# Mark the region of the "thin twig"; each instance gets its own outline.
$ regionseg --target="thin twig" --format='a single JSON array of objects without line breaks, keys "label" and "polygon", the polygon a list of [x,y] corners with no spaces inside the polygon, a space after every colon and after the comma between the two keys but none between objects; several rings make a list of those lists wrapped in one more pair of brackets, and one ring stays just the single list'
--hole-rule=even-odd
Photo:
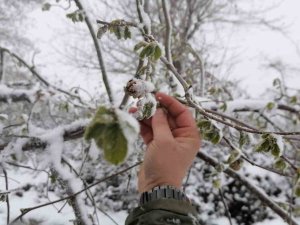
[{"label": "thin twig", "polygon": [[25,215],[31,211],[36,209],[44,207],[50,205],[73,198],[91,188],[101,183],[114,177],[124,173],[137,166],[141,164],[142,162],[140,161],[129,167],[113,174],[103,178],[90,185],[89,185],[83,189],[73,194],[57,200],[50,202],[38,205],[33,207],[22,209],[22,213],[13,220],[10,224],[11,225],[12,225],[20,219]]},{"label": "thin twig", "polygon": [[[113,98],[111,89],[109,84],[108,77],[106,72],[105,65],[103,58],[102,53],[99,42],[98,41],[95,32],[88,16],[87,13],[85,13],[84,19],[86,24],[88,28],[93,41],[96,52],[99,65],[101,69],[103,82],[107,92],[110,103],[113,104]],[[78,9],[84,12],[86,12],[80,1],[81,0],[74,0]]]},{"label": "thin twig", "polygon": [[[269,196],[260,189],[257,187],[249,180],[242,175],[229,168],[228,168],[224,170],[224,174],[225,173],[232,178],[240,182],[252,193],[262,202],[271,209],[285,221],[290,220],[292,225],[299,225],[295,219],[289,216],[289,214],[276,203],[271,199],[270,200]],[[197,157],[203,160],[208,163],[212,166],[215,167],[219,165],[219,162],[202,151],[197,153]]]},{"label": "thin twig", "polygon": [[219,190],[219,194],[220,196],[225,209],[225,213],[227,217],[230,224],[231,225],[233,225],[230,213],[228,207],[227,202],[226,204],[225,198],[223,194],[222,188],[220,186]]},{"label": "thin twig", "polygon": [[[7,225],[9,225],[10,217],[10,207],[9,196],[7,193],[6,195],[5,199],[6,197],[7,212]],[[5,187],[7,192],[9,190],[8,179],[7,173],[6,169],[5,169],[2,167],[5,179]]]},{"label": "thin twig", "polygon": [[12,52],[8,49],[0,46],[0,50],[7,53],[11,56],[16,59],[30,71],[39,81],[47,87],[50,87],[57,91],[58,91],[69,96],[78,99],[81,103],[82,101],[79,96],[74,95],[66,91],[51,84],[39,74],[36,70],[34,66],[30,66],[26,61],[16,54]]}]

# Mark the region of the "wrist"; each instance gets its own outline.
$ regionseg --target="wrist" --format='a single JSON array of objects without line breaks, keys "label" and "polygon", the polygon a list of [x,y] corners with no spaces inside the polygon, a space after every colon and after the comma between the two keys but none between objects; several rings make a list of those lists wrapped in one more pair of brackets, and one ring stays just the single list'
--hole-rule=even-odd
[{"label": "wrist", "polygon": [[191,203],[191,202],[188,197],[187,197],[183,191],[173,186],[167,185],[163,185],[161,186],[157,186],[148,191],[142,193],[140,197],[140,206],[142,206],[146,204],[157,200],[166,199],[171,199]]},{"label": "wrist", "polygon": [[157,181],[155,182],[145,182],[141,184],[139,184],[139,188],[138,188],[139,193],[141,193],[145,192],[150,191],[154,188],[160,186],[170,186],[180,190],[182,186],[182,182],[166,181]]}]

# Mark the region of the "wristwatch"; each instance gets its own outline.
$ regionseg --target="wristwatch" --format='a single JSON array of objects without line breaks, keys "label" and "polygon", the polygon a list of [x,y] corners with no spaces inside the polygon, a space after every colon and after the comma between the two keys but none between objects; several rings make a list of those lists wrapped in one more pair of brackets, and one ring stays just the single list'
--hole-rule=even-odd
[{"label": "wristwatch", "polygon": [[173,186],[167,185],[163,185],[165,186],[160,186],[154,187],[151,191],[145,192],[142,193],[140,199],[140,206],[141,206],[147,203],[160,199],[172,199],[189,202],[190,203],[191,202],[184,192],[180,190]]}]

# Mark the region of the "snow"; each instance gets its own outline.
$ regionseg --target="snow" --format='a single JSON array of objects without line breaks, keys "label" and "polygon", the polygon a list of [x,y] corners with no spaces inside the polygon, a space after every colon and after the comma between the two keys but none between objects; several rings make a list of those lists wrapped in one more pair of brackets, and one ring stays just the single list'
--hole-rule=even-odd
[{"label": "snow", "polygon": [[153,84],[151,82],[140,79],[132,78],[134,79],[129,80],[127,83],[126,89],[127,93],[135,98],[140,98],[144,97],[147,93],[153,92],[155,88]]},{"label": "snow", "polygon": [[141,15],[143,19],[143,26],[147,27],[149,34],[151,34],[151,20],[149,16],[144,10],[144,2],[143,0],[142,4],[138,4],[138,7],[141,13]]},{"label": "snow", "polygon": [[7,97],[9,99],[11,96],[12,95],[20,97],[22,96],[26,96],[30,101],[30,102],[34,102],[35,98],[36,99],[35,95],[39,90],[39,85],[36,85],[33,89],[29,90],[23,89],[25,90],[20,89],[16,89],[10,88],[7,86],[3,84],[0,84],[0,97]]},{"label": "snow", "polygon": [[276,142],[280,150],[280,152],[279,156],[281,156],[284,150],[284,144],[282,136],[278,135],[274,135],[273,133],[273,137],[276,138]]},{"label": "snow", "polygon": [[[246,109],[253,110],[259,110],[264,109],[269,102],[273,100],[249,99],[235,99],[237,100],[230,101],[226,101],[226,105],[227,107],[226,112],[233,112],[236,110]],[[220,104],[217,103],[205,98],[196,98],[199,103],[201,103],[202,107],[207,108],[214,109],[219,108]]]},{"label": "snow", "polygon": [[118,121],[119,121],[124,134],[127,140],[128,149],[128,153],[127,156],[128,156],[132,153],[134,149],[134,145],[137,139],[139,134],[140,128],[138,121],[130,114],[124,111],[117,109],[115,111],[118,117]]},{"label": "snow", "polygon": [[[137,103],[137,111],[132,115],[139,120],[152,118],[151,117],[156,113],[157,102],[153,94],[149,93],[147,94],[146,94],[144,98],[140,99]],[[149,109],[150,105],[152,107]]]},{"label": "snow", "polygon": [[[74,220],[74,215],[73,211],[69,205],[62,201],[62,202],[51,205],[34,210],[29,213],[24,217],[24,221],[26,222],[31,218],[41,221],[40,225],[59,225],[72,224],[71,220]],[[49,191],[48,194],[49,199],[44,198],[39,196],[35,190],[24,191],[23,192],[21,188],[22,198],[13,193],[9,195],[10,201],[11,219],[17,217],[20,213],[19,209],[31,207],[51,201],[57,200],[59,198],[53,192]],[[17,180],[17,182],[10,182],[10,189],[17,188],[21,184],[38,184],[40,181],[48,179],[46,173],[38,173],[26,172],[22,171],[21,173],[13,170],[12,171],[8,171],[8,175],[13,178]],[[124,211],[116,212],[107,211],[106,213],[112,217],[118,224],[124,224],[125,219],[127,216],[127,212]],[[6,225],[6,204],[0,203],[0,225]],[[99,211],[97,211],[101,225],[115,225],[108,217]],[[4,188],[5,182],[0,181],[0,190],[6,189]],[[58,213],[58,209],[62,208],[64,205],[64,207],[60,213]]]}]

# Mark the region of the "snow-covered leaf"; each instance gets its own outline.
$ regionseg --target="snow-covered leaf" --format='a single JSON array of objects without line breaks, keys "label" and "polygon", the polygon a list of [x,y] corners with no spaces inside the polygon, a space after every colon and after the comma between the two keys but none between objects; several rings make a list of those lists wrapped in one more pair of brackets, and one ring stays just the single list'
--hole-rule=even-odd
[{"label": "snow-covered leaf", "polygon": [[134,51],[138,51],[140,48],[145,47],[148,43],[144,41],[142,41],[138,43],[134,46]]},{"label": "snow-covered leaf", "polygon": [[230,164],[229,167],[234,170],[237,171],[241,169],[244,161],[242,158],[240,158]]},{"label": "snow-covered leaf", "polygon": [[104,34],[108,31],[108,26],[106,25],[103,26],[98,28],[97,34],[97,38],[100,39],[101,39]]},{"label": "snow-covered leaf", "polygon": [[222,131],[217,127],[215,123],[214,124],[211,120],[205,119],[200,119],[197,124],[200,129],[201,134],[204,139],[209,141],[213,143],[214,144],[218,144],[221,140],[223,138]]},{"label": "snow-covered leaf", "polygon": [[139,131],[135,132],[135,126],[120,120],[116,113],[113,109],[108,109],[104,107],[100,107],[97,112],[90,125],[86,128],[85,135],[84,134],[86,140],[94,139],[98,148],[103,150],[105,159],[111,163],[116,165],[124,161],[126,157],[128,150],[128,142],[127,138],[129,138],[125,133],[124,129],[128,131],[128,127],[135,137]]},{"label": "snow-covered leaf", "polygon": [[239,146],[241,149],[244,145],[249,143],[250,141],[249,136],[248,134],[244,132],[240,132],[239,142]]},{"label": "snow-covered leaf", "polygon": [[213,187],[217,189],[219,189],[220,188],[222,184],[221,179],[214,179],[213,182]]},{"label": "snow-covered leaf", "polygon": [[276,158],[280,156],[282,152],[283,145],[282,141],[280,137],[275,137],[274,135],[268,134],[263,134],[261,137],[262,139],[260,143],[256,146],[256,151],[259,152],[271,152],[272,155]]},{"label": "snow-covered leaf", "polygon": [[143,49],[139,55],[140,58],[144,59],[144,58],[149,56],[153,54],[155,50],[155,46],[151,44],[148,44],[147,46],[143,48]]}]

